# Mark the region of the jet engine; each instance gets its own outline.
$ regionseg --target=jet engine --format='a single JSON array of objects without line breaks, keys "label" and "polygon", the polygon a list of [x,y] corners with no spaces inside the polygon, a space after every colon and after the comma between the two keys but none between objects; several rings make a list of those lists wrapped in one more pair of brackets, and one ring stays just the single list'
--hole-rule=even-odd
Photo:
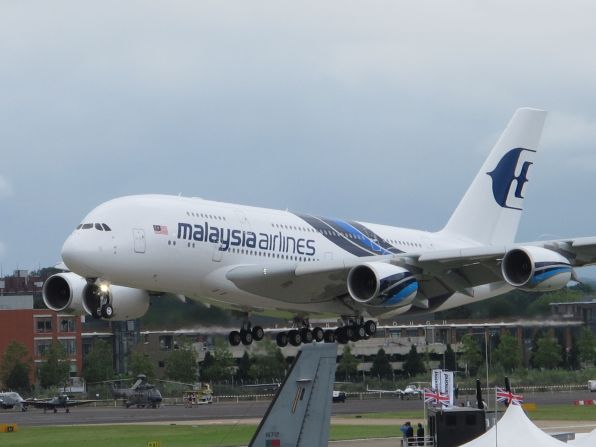
[{"label": "jet engine", "polygon": [[61,273],[50,276],[44,283],[42,290],[42,297],[45,304],[50,310],[71,314],[82,315],[86,312],[83,307],[82,300],[83,291],[87,285],[87,281],[83,277],[71,272]]},{"label": "jet engine", "polygon": [[[93,283],[88,285],[84,290],[82,300],[83,307],[87,313],[96,317],[100,317],[111,320],[122,321],[134,319],[142,317],[148,310],[150,302],[149,294],[144,290],[119,286]],[[107,306],[101,311],[102,301],[102,296],[109,308],[106,313]]]},{"label": "jet engine", "polygon": [[522,290],[535,291],[545,291],[561,289],[571,280],[572,274],[572,268],[568,259],[556,252],[540,247],[530,247],[523,247],[515,248],[507,252],[503,258],[501,266],[502,274],[507,283]]},{"label": "jet engine", "polygon": [[405,305],[411,302],[414,298],[418,289],[418,282],[409,270],[386,263],[370,262],[353,267],[348,274],[347,283],[349,294],[357,302],[377,307],[396,307]]},{"label": "jet engine", "polygon": [[[72,272],[54,274],[44,282],[42,293],[43,301],[48,308],[54,311],[77,315],[88,314],[97,317],[103,317],[118,321],[122,321],[139,318],[147,312],[150,302],[149,294],[144,290],[98,283],[88,283],[86,279]],[[101,311],[103,305],[104,312]]]}]

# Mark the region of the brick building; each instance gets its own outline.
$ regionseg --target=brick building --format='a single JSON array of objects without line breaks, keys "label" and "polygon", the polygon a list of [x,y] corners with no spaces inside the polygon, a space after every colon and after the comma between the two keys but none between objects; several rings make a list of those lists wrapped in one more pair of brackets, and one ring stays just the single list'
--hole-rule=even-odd
[{"label": "brick building", "polygon": [[39,366],[43,363],[45,354],[54,340],[61,343],[65,349],[70,363],[70,377],[80,376],[82,369],[82,326],[80,317],[69,315],[63,315],[47,309],[34,309],[35,296],[40,294],[43,278],[29,275],[27,271],[17,270],[13,275],[0,279],[0,356],[4,354],[7,347],[12,341],[16,341],[25,346],[32,361],[30,372],[30,383],[35,383]]}]

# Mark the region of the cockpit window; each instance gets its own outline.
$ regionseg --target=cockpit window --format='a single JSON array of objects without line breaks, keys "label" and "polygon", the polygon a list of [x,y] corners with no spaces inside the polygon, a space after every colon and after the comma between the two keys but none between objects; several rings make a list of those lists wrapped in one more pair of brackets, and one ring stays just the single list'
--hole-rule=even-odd
[{"label": "cockpit window", "polygon": [[104,230],[101,224],[99,223],[95,223],[95,229],[99,230],[100,231],[104,231]]},{"label": "cockpit window", "polygon": [[77,230],[81,229],[82,225],[83,224],[79,224],[76,228]]},{"label": "cockpit window", "polygon": [[104,230],[107,231],[111,231],[111,229],[107,224],[103,223],[101,224]]},{"label": "cockpit window", "polygon": [[93,228],[93,224],[91,223],[87,223],[83,224],[81,228],[84,229],[89,229]]}]

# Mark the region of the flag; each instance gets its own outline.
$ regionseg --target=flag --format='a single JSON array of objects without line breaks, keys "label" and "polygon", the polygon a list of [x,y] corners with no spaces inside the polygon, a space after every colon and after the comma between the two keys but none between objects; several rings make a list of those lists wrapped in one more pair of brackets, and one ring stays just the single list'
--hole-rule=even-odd
[{"label": "flag", "polygon": [[424,392],[424,399],[425,403],[438,404],[445,406],[450,406],[450,398],[448,394],[444,394],[438,391],[431,390],[425,387]]},{"label": "flag", "polygon": [[154,232],[155,234],[164,235],[168,235],[168,230],[167,226],[163,225],[153,225]]},{"label": "flag", "polygon": [[504,403],[507,405],[512,404],[517,405],[521,405],[523,402],[523,396],[519,394],[515,394],[502,388],[498,387],[496,389],[496,398],[498,402]]}]

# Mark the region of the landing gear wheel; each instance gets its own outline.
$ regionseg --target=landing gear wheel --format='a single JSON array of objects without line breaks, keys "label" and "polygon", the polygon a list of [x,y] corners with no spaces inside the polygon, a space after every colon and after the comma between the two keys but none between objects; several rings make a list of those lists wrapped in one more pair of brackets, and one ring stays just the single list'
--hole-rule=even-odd
[{"label": "landing gear wheel", "polygon": [[111,319],[114,313],[113,307],[111,305],[107,304],[108,305],[102,306],[101,311],[101,316],[106,319]]},{"label": "landing gear wheel", "polygon": [[311,330],[307,328],[303,328],[300,332],[300,335],[302,343],[307,344],[312,343],[313,339],[314,339],[313,334]]},{"label": "landing gear wheel", "polygon": [[254,341],[258,341],[262,340],[264,336],[264,332],[263,328],[259,326],[255,326],[252,330],[252,337]]},{"label": "landing gear wheel", "polygon": [[377,325],[375,321],[371,320],[368,320],[364,325],[364,331],[365,329],[367,335],[372,336],[376,333],[377,329]]},{"label": "landing gear wheel", "polygon": [[231,331],[228,336],[229,342],[231,346],[238,346],[241,342],[241,336],[239,332],[237,331]]},{"label": "landing gear wheel", "polygon": [[351,340],[354,338],[355,334],[355,327],[354,327],[350,325],[344,327],[346,342]]},{"label": "landing gear wheel", "polygon": [[325,329],[323,338],[325,342],[326,343],[332,343],[336,341],[336,333],[332,330],[326,330]]},{"label": "landing gear wheel", "polygon": [[347,333],[347,327],[341,327],[337,329],[335,333],[335,337],[338,343],[341,344],[346,344],[349,340]]},{"label": "landing gear wheel", "polygon": [[67,407],[65,410],[66,413],[69,413],[70,411],[69,407],[68,409]]},{"label": "landing gear wheel", "polygon": [[253,336],[251,332],[246,330],[242,330],[240,333],[241,341],[243,345],[247,346],[251,344],[253,340]]},{"label": "landing gear wheel", "polygon": [[302,343],[302,338],[299,331],[295,330],[290,330],[288,333],[288,339],[289,343],[293,346],[298,346]]},{"label": "landing gear wheel", "polygon": [[57,408],[54,408],[53,411],[55,413],[57,413]]},{"label": "landing gear wheel", "polygon": [[320,342],[324,340],[324,333],[323,329],[319,327],[315,327],[312,331],[313,337],[316,342]]},{"label": "landing gear wheel", "polygon": [[354,335],[350,338],[352,339],[350,340],[355,342],[361,340],[365,338],[367,334],[366,334],[364,326],[355,326],[354,329]]},{"label": "landing gear wheel", "polygon": [[276,338],[276,342],[278,347],[286,347],[288,343],[288,334],[285,332],[281,332],[277,334]]}]

